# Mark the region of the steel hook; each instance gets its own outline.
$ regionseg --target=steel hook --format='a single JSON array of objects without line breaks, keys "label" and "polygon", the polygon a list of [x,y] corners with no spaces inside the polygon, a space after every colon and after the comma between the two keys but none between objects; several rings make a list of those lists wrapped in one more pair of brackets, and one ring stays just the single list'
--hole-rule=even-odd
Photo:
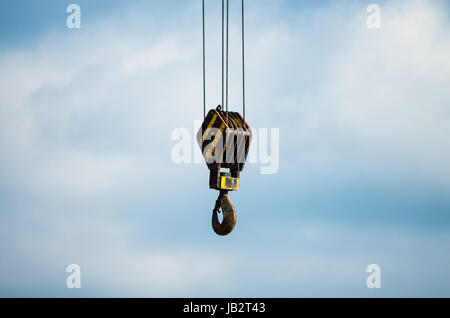
[{"label": "steel hook", "polygon": [[[225,236],[231,233],[236,225],[237,219],[236,211],[231,201],[228,196],[227,191],[222,190],[216,202],[215,208],[214,208],[212,216],[212,226],[215,233],[221,236]],[[223,214],[223,220],[221,224],[218,218],[218,214],[221,210]]]}]

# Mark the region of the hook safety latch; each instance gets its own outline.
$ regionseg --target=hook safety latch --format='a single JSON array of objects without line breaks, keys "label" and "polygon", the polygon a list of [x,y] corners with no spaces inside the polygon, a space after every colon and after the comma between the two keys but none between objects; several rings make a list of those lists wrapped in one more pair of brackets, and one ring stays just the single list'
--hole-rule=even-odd
[{"label": "hook safety latch", "polygon": [[[236,225],[237,219],[236,211],[228,195],[227,191],[222,190],[220,193],[215,205],[212,216],[212,226],[215,233],[221,236],[225,236],[231,233]],[[218,213],[220,213],[220,209],[223,214],[223,218],[222,223],[219,222]]]}]

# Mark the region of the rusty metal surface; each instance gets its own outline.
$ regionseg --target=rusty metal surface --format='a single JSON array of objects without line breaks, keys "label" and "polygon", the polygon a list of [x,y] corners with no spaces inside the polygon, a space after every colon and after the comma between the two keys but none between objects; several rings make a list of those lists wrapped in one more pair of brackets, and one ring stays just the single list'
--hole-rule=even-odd
[{"label": "rusty metal surface", "polygon": [[[216,234],[223,236],[230,234],[233,230],[236,224],[237,218],[236,211],[231,201],[228,196],[228,191],[235,191],[239,190],[240,173],[243,169],[249,152],[249,148],[252,140],[252,131],[250,127],[239,113],[223,111],[221,105],[214,109],[210,110],[206,116],[204,121],[197,134],[197,140],[210,172],[209,185],[211,189],[219,190],[220,194],[215,205],[212,216],[212,225]],[[222,223],[219,222],[218,213],[223,213],[223,219]],[[229,172],[223,172],[222,169],[229,169]]]},{"label": "rusty metal surface", "polygon": [[[197,140],[208,167],[211,170],[216,170],[222,168],[227,168],[233,171],[242,171],[247,157],[252,139],[252,133],[251,129],[240,114],[236,112],[225,112],[220,106],[215,109],[210,110],[198,132],[197,136]],[[212,162],[208,160],[211,159],[211,154],[205,152],[206,147],[211,147],[211,152],[218,155]]]},{"label": "rusty metal surface", "polygon": [[[226,192],[221,191],[220,195],[216,202],[216,205],[213,211],[212,216],[212,226],[215,233],[221,236],[225,236],[231,233],[236,225],[237,219],[237,215],[233,205]],[[219,221],[218,214],[220,211],[220,209],[223,214],[223,220],[221,224]]]}]

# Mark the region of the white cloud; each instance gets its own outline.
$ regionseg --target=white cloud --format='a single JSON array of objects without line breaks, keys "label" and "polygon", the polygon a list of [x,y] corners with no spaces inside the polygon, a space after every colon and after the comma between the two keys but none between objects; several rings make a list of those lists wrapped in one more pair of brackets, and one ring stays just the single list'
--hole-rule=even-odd
[{"label": "white cloud", "polygon": [[447,140],[450,125],[450,114],[448,110],[450,95],[445,88],[450,82],[450,62],[447,57],[450,56],[450,27],[448,19],[436,2],[418,1],[390,2],[383,6],[383,26],[380,30],[360,29],[356,33],[351,46],[341,55],[333,59],[333,72],[324,96],[336,118],[338,125],[354,136],[357,145],[370,156],[385,163],[390,162],[395,166],[402,165],[413,171],[418,170],[431,176],[439,183],[444,182],[449,190],[450,171],[447,163],[450,159],[450,144]]},{"label": "white cloud", "polygon": [[[293,227],[283,224],[271,235],[249,243],[236,242],[235,246],[215,251],[208,242],[194,247],[180,236],[166,237],[152,233],[142,240],[146,229],[141,218],[116,203],[119,198],[137,193],[135,205],[148,205],[149,215],[172,213],[174,219],[185,214],[186,210],[166,211],[151,200],[166,196],[169,202],[180,189],[185,197],[195,192],[193,185],[200,178],[181,178],[170,162],[170,130],[181,125],[188,127],[201,115],[201,41],[185,39],[186,33],[198,36],[198,26],[188,25],[178,32],[149,36],[146,31],[129,34],[123,26],[132,21],[122,21],[120,29],[107,25],[76,37],[66,38],[66,34],[44,40],[38,47],[4,53],[0,57],[0,137],[2,182],[18,192],[21,199],[5,209],[0,226],[9,239],[0,242],[1,252],[10,256],[1,259],[0,283],[3,287],[40,294],[30,286],[51,282],[57,292],[67,263],[80,262],[93,289],[124,295],[156,295],[198,296],[238,294],[246,295],[309,295],[301,286],[306,286],[319,295],[327,295],[326,289],[350,294],[360,279],[353,272],[378,257],[395,266],[394,274],[400,274],[409,263],[417,261],[412,245],[428,251],[428,260],[443,251],[439,248],[429,250],[432,245],[448,246],[448,236],[422,234],[398,230],[373,232],[375,239],[350,226],[344,229],[329,228],[319,225]],[[395,170],[399,162],[408,162],[407,172],[419,170],[431,182],[449,185],[449,115],[450,49],[449,22],[436,1],[401,1],[384,5],[382,30],[370,30],[365,27],[366,8],[322,7],[287,21],[269,11],[265,17],[249,14],[248,45],[248,90],[249,122],[257,128],[279,126],[282,140],[281,171],[290,169],[292,178],[305,173],[305,178],[294,183],[307,183],[322,174],[332,179],[337,168],[346,168],[338,178],[366,165],[376,178],[378,169]],[[211,68],[208,100],[217,105],[219,71]],[[240,82],[232,78],[233,100],[238,102]],[[429,261],[425,265],[438,273],[445,273],[445,269]],[[232,49],[233,61],[238,61],[240,46]],[[345,236],[346,232],[362,236],[360,241]],[[406,252],[404,258],[395,254],[397,246]],[[422,265],[416,263],[412,275]],[[373,250],[366,250],[365,243],[370,244]],[[289,249],[280,248],[287,241]],[[26,272],[33,263],[35,270]],[[397,295],[405,290],[394,289]],[[345,249],[347,243],[355,249]],[[336,248],[342,255],[333,254]]]},{"label": "white cloud", "polygon": [[181,47],[175,38],[166,38],[152,47],[142,49],[138,52],[124,58],[124,64],[123,68],[124,72],[128,73],[138,71],[148,71],[152,68],[156,68],[178,61],[183,61],[191,59],[193,55],[192,50]]},{"label": "white cloud", "polygon": [[313,179],[322,174],[327,178],[338,170],[352,166],[354,170],[365,170],[368,174],[401,179],[411,177],[406,183],[420,186],[422,181],[450,191],[450,171],[447,163],[450,159],[450,145],[447,141],[450,124],[448,84],[450,80],[450,26],[444,3],[437,1],[387,1],[382,7],[382,29],[368,29],[365,24],[367,15],[364,5],[333,5],[316,8],[298,14],[298,19],[286,20],[277,19],[268,13],[264,23],[253,36],[256,47],[249,46],[249,55],[258,57],[249,61],[248,90],[249,120],[280,127],[281,141],[280,171],[304,172]]},{"label": "white cloud", "polygon": [[125,157],[122,158],[117,156],[109,157],[94,156],[86,153],[66,152],[68,153],[55,153],[43,163],[39,170],[35,171],[35,175],[31,175],[31,180],[36,180],[35,189],[44,188],[43,195],[50,193],[58,193],[67,196],[83,197],[88,196],[93,197],[107,193],[112,187],[121,188],[127,177],[138,172],[134,170],[133,160]]}]

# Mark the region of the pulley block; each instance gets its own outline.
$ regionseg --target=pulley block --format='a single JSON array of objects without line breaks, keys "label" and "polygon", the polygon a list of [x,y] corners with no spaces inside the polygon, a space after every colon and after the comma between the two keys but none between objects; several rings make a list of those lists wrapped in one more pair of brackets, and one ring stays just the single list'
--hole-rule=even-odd
[{"label": "pulley block", "polygon": [[[252,130],[239,113],[223,111],[221,105],[216,108],[209,111],[197,135],[197,140],[200,147],[210,173],[209,184],[210,188],[216,190],[221,191],[213,212],[213,229],[219,235],[227,235],[232,231],[236,223],[236,212],[228,196],[228,191],[239,191],[240,173],[243,169],[247,158],[252,138]],[[223,216],[223,220],[222,224],[219,223],[217,215],[222,210]]]}]

